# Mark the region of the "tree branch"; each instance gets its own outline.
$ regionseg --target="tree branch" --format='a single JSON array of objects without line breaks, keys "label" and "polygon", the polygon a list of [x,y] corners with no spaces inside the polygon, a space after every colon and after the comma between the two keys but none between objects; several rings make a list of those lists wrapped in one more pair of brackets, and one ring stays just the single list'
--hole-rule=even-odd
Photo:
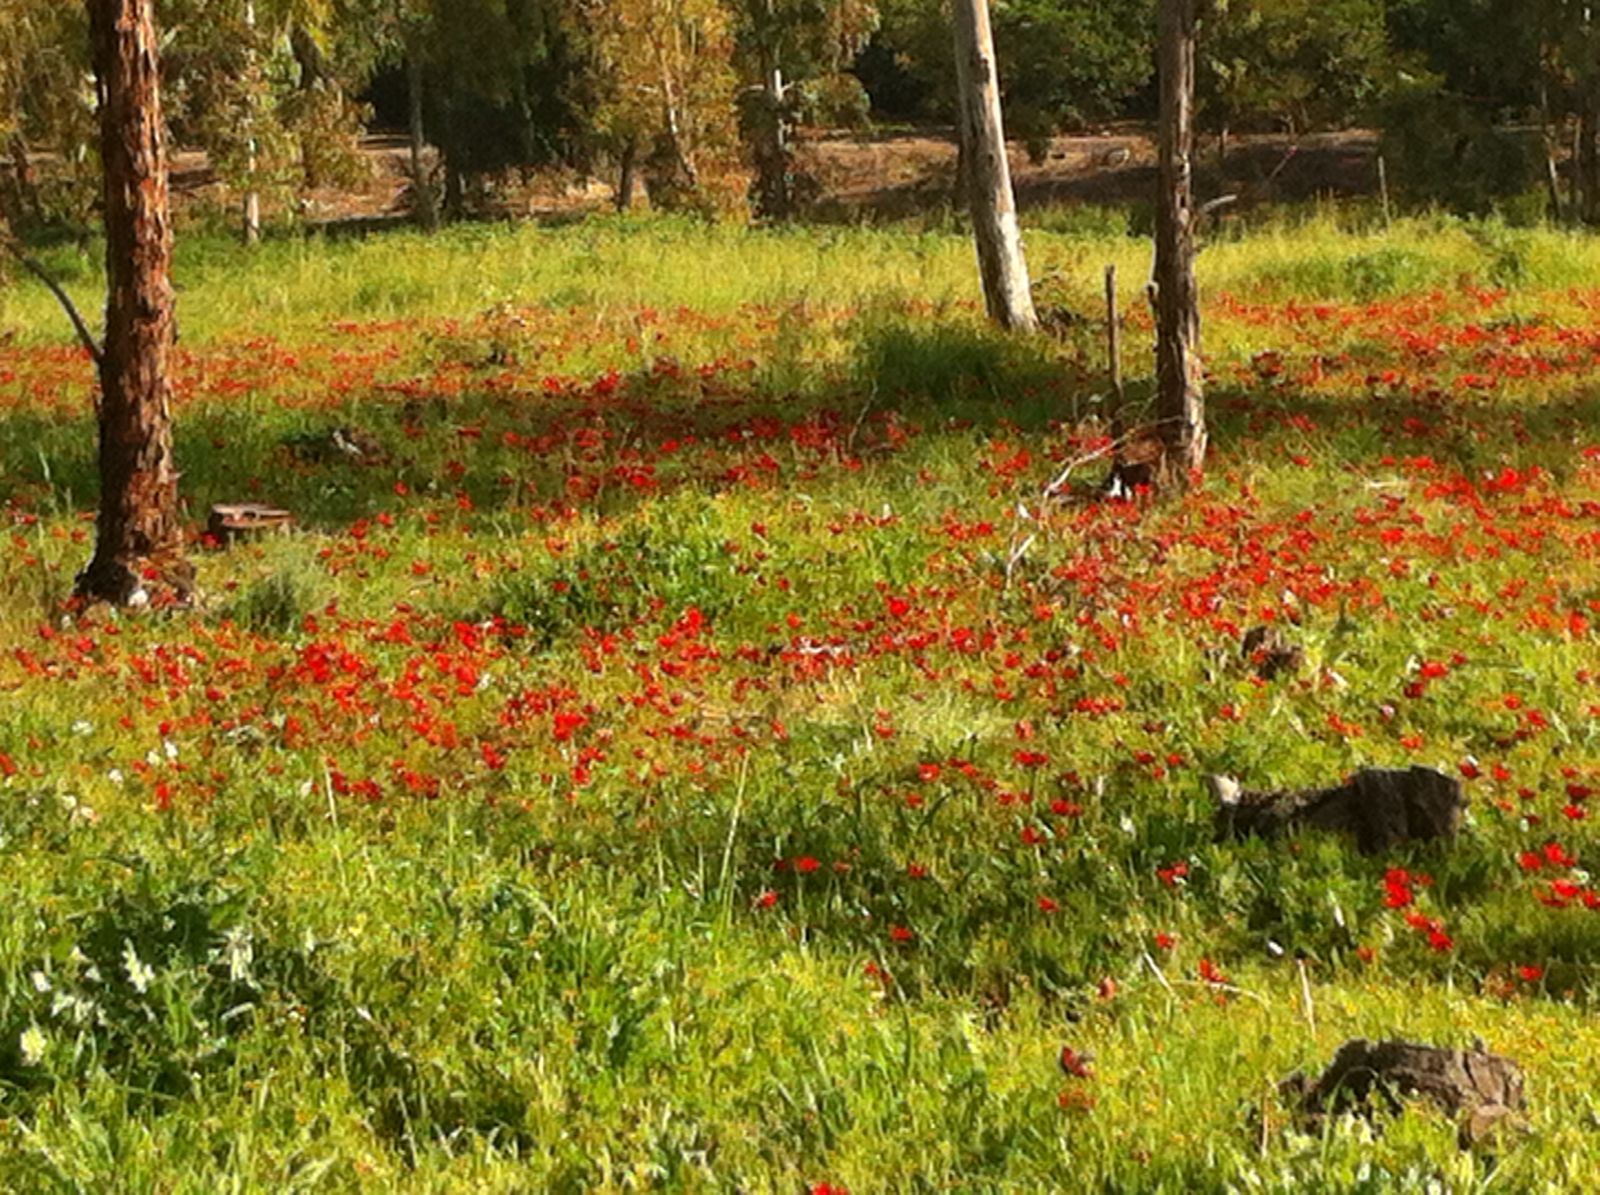
[{"label": "tree branch", "polygon": [[60,285],[37,260],[30,256],[12,236],[0,234],[0,242],[23,267],[41,281],[55,297],[72,324],[80,340],[98,367],[103,359],[103,352],[70,297]]}]

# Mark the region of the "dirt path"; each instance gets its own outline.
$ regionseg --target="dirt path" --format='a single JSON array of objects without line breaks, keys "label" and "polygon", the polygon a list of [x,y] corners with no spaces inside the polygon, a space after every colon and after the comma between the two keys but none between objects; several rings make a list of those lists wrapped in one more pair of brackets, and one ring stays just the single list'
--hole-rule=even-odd
[{"label": "dirt path", "polygon": [[[808,132],[799,137],[798,163],[820,185],[815,214],[824,219],[893,218],[941,208],[950,204],[957,156],[952,131],[936,129],[873,135],[848,132]],[[1215,142],[1202,147],[1196,181],[1203,200],[1234,192],[1245,203],[1367,193],[1374,188],[1376,137],[1371,132],[1354,131],[1289,139],[1281,136],[1238,137],[1230,145],[1226,173],[1220,170]],[[1034,161],[1020,144],[1011,145],[1012,167],[1019,205],[1025,209],[1058,204],[1120,204],[1146,201],[1155,183],[1155,145],[1145,129],[1129,126],[1093,135],[1055,137],[1042,160]],[[304,199],[301,214],[313,225],[359,228],[403,220],[408,209],[407,146],[404,137],[381,133],[364,138],[361,148],[371,167],[370,181],[358,188],[321,188]],[[492,209],[508,217],[559,217],[606,206],[612,195],[608,181],[546,170],[524,185],[520,180],[490,182],[484,198]],[[174,191],[180,206],[216,201],[219,190],[204,153],[180,150],[173,158]]]}]

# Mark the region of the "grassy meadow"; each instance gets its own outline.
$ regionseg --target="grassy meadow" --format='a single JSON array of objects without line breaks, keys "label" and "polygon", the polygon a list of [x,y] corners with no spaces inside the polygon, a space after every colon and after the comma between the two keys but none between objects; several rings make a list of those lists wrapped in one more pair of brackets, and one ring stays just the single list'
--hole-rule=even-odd
[{"label": "grassy meadow", "polygon": [[[1007,341],[982,322],[970,241],[942,224],[747,231],[651,218],[269,242],[255,251],[196,236],[179,246],[178,451],[203,602],[190,613],[63,613],[90,542],[95,485],[91,370],[47,292],[19,275],[0,290],[0,949],[0,1189],[23,1191],[672,1190],[1583,1191],[1600,1171],[1600,893],[1587,869],[1600,863],[1600,241],[1563,231],[1416,218],[1385,229],[1329,209],[1213,229],[1201,258],[1213,449],[1204,486],[1184,499],[1108,501],[1095,490],[1106,433],[1101,268],[1120,267],[1130,400],[1149,395],[1148,244],[1116,212],[1047,212],[1026,245],[1055,333]],[[1299,1131],[1275,1087],[1357,1035],[1487,1044],[1527,1069],[1528,1124],[1487,1147],[1458,1149],[1456,1125],[1429,1109]],[[1366,858],[1338,836],[1216,842],[1205,773],[1266,787],[1331,783],[1359,766],[1414,763],[1463,777],[1472,813],[1459,842]],[[290,508],[292,533],[229,547],[200,535],[211,503],[244,499]],[[1301,671],[1262,680],[1239,647],[1255,625],[1279,626],[1306,654]],[[65,247],[44,256],[88,311],[99,308],[97,262]]]}]

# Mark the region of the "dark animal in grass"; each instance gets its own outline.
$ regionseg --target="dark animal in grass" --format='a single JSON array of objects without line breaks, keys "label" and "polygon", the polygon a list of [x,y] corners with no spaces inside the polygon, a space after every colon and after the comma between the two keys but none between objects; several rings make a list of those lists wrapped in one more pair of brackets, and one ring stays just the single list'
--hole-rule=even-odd
[{"label": "dark animal in grass", "polygon": [[1287,829],[1307,827],[1350,833],[1363,853],[1378,853],[1407,842],[1452,839],[1458,832],[1467,800],[1460,782],[1433,769],[1417,766],[1404,770],[1362,769],[1341,786],[1290,792],[1247,791],[1231,776],[1210,776],[1207,781],[1217,802],[1216,827],[1218,840],[1252,835],[1271,838]]},{"label": "dark animal in grass", "polygon": [[1376,1095],[1390,1114],[1403,1110],[1403,1096],[1426,1098],[1451,1117],[1461,1117],[1460,1140],[1463,1147],[1485,1141],[1503,1127],[1521,1122],[1518,1114],[1525,1106],[1523,1072],[1515,1061],[1489,1052],[1480,1041],[1469,1050],[1441,1048],[1396,1040],[1374,1041],[1353,1038],[1342,1045],[1324,1073],[1315,1080],[1298,1071],[1279,1085],[1279,1096],[1292,1105],[1304,1128],[1318,1132],[1325,1117],[1351,1111],[1370,1115]]}]

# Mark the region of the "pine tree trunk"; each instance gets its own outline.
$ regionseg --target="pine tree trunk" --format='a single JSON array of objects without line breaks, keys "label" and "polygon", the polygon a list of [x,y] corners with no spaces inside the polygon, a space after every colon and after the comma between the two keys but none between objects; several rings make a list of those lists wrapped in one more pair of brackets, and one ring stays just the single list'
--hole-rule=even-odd
[{"label": "pine tree trunk", "polygon": [[408,89],[410,170],[413,190],[413,216],[422,228],[430,231],[436,228],[438,221],[437,210],[431,181],[425,164],[424,89],[423,71],[419,47],[414,44],[408,48],[406,63]]},{"label": "pine tree trunk", "polygon": [[168,205],[168,175],[160,105],[157,42],[150,0],[87,0],[92,56],[97,81],[107,263],[106,333],[100,362],[99,461],[101,495],[94,556],[77,581],[82,596],[130,605],[185,599],[192,590],[192,571],[184,560],[173,449],[168,359],[174,336],[174,296],[170,281],[172,242]]},{"label": "pine tree trunk", "polygon": [[1164,446],[1163,481],[1182,486],[1202,468],[1207,440],[1204,413],[1198,296],[1194,270],[1192,171],[1195,64],[1196,0],[1161,0],[1159,19],[1159,56],[1160,90],[1158,187],[1154,281],[1156,288],[1157,340],[1157,416]]},{"label": "pine tree trunk", "polygon": [[1031,330],[1037,327],[1005,147],[996,63],[987,0],[953,0],[960,133],[968,196],[986,307],[990,317],[1007,330]]}]

